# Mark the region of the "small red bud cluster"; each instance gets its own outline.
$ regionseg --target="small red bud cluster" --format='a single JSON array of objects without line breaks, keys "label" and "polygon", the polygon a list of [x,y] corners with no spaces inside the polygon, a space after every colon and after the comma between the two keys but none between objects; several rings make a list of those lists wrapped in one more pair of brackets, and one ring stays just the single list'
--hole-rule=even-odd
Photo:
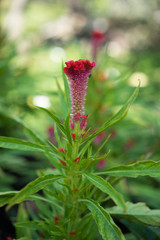
[{"label": "small red bud cluster", "polygon": [[[87,121],[88,115],[83,115],[79,113],[76,113],[73,118],[73,119],[74,120],[70,119],[70,126],[71,130],[75,130],[75,124],[78,123],[79,123],[79,127],[81,131],[81,135],[82,137],[86,135],[86,133],[84,133],[85,129],[87,125]],[[71,135],[74,142],[76,138],[76,134],[72,132]]]}]

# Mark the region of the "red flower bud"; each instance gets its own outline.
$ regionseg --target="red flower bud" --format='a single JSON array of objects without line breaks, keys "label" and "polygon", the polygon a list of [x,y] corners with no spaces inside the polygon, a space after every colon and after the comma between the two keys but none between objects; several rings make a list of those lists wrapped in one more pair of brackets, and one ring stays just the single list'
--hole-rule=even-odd
[{"label": "red flower bud", "polygon": [[64,161],[60,160],[60,162],[64,165],[62,166],[67,166],[67,165]]},{"label": "red flower bud", "polygon": [[73,130],[75,126],[74,122],[70,119],[70,126],[71,130]]},{"label": "red flower bud", "polygon": [[79,163],[80,159],[81,158],[77,158],[72,161],[75,162]]},{"label": "red flower bud", "polygon": [[58,148],[58,151],[62,151],[60,152],[65,153],[68,152],[66,150],[62,148]]},{"label": "red flower bud", "polygon": [[73,141],[75,141],[76,134],[72,133],[71,134]]},{"label": "red flower bud", "polygon": [[86,126],[87,125],[87,121],[88,115],[84,116],[85,115],[82,115],[82,119],[80,123],[80,129],[84,129]]}]

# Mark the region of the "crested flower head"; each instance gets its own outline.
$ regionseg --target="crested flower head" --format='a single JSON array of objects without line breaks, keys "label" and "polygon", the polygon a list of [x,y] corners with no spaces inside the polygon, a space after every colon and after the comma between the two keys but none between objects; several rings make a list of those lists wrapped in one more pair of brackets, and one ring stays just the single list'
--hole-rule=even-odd
[{"label": "crested flower head", "polygon": [[88,60],[83,60],[81,59],[77,61],[70,61],[66,62],[66,67],[64,67],[64,71],[68,79],[70,87],[70,91],[72,107],[72,117],[77,116],[77,114],[82,115],[84,114],[84,110],[85,98],[86,94],[87,86],[88,79],[93,67],[95,66],[95,62],[92,62],[92,63]]}]

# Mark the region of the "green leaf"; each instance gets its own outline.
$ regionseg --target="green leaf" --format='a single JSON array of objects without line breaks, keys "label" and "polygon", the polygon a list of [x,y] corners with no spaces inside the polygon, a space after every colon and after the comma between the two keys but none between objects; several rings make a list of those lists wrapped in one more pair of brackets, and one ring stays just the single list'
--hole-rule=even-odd
[{"label": "green leaf", "polygon": [[117,113],[107,121],[95,132],[91,135],[86,138],[86,141],[88,141],[95,138],[98,135],[102,132],[104,131],[111,126],[118,122],[126,116],[128,112],[130,105],[133,103],[137,96],[139,91],[140,86],[140,82],[139,85],[135,90],[124,106],[117,112],[119,113]]},{"label": "green leaf", "polygon": [[65,96],[60,86],[58,81],[56,81],[58,90],[58,92],[61,102],[61,106],[62,110],[61,110],[63,117],[63,119],[65,119],[67,115],[68,112],[67,105],[65,98]]},{"label": "green leaf", "polygon": [[9,191],[7,192],[1,192],[0,195],[0,207],[4,206],[4,205],[8,204],[8,203],[13,197],[13,195],[14,197],[16,193],[17,195],[18,191]]},{"label": "green leaf", "polygon": [[100,151],[101,151],[108,141],[110,139],[111,135],[112,134],[108,135],[108,136],[101,145],[98,149],[95,154],[96,157]]},{"label": "green leaf", "polygon": [[66,135],[70,144],[72,145],[71,129],[70,128],[70,113],[68,113],[67,117],[66,117],[64,125],[65,125],[65,127]]},{"label": "green leaf", "polygon": [[50,147],[50,146],[45,145],[41,145],[36,143],[29,142],[27,141],[14,138],[7,137],[1,136],[0,137],[0,147],[4,148],[20,150],[27,151],[43,152],[47,151],[52,152],[50,153],[54,152],[58,153],[58,151],[55,146]]},{"label": "green leaf", "polygon": [[91,140],[86,143],[83,147],[80,153],[80,155],[81,159],[82,159],[86,151],[87,151],[93,140],[92,138]]},{"label": "green leaf", "polygon": [[15,149],[20,150],[29,151],[44,152],[44,150],[42,146],[42,145],[26,141],[13,138],[0,136],[0,147],[4,148]]},{"label": "green leaf", "polygon": [[84,176],[93,184],[98,188],[105,193],[107,193],[112,199],[116,204],[124,210],[126,209],[125,201],[124,200],[122,195],[118,192],[106,181],[102,178],[98,176],[91,174],[85,173]]},{"label": "green leaf", "polygon": [[[103,159],[106,159],[110,152],[110,149],[106,154],[101,156],[102,157],[96,158],[95,160],[91,160],[93,161],[89,164],[89,167],[93,167],[94,166],[98,163]],[[98,173],[97,172],[97,174],[98,174]]]},{"label": "green leaf", "polygon": [[118,207],[117,206],[107,209],[106,210],[113,216],[115,216],[119,218],[126,218],[130,220],[137,221],[147,225],[158,226],[160,226],[160,210],[153,210],[147,207],[145,203],[138,203],[134,204],[130,202],[128,202],[126,203],[127,207],[127,211],[126,212],[122,212],[122,210]]},{"label": "green leaf", "polygon": [[[23,204],[24,203],[21,203],[18,208],[17,219],[16,218],[17,222],[19,222],[28,221],[29,219],[28,213],[27,212]],[[18,227],[16,227],[16,234],[17,238],[20,238],[26,236],[30,236],[30,232],[29,230],[25,228],[26,229],[22,229]]]},{"label": "green leaf", "polygon": [[130,177],[145,176],[147,175],[153,177],[160,177],[160,161],[156,162],[149,160],[145,161],[142,161],[134,163],[135,164],[124,165],[117,167],[112,168],[105,171],[96,173],[98,175],[108,175],[116,177]]},{"label": "green leaf", "polygon": [[28,184],[21,190],[11,199],[9,204],[7,208],[8,209],[9,209],[15,204],[19,203],[23,201],[31,195],[46,187],[48,185],[61,178],[59,177],[61,176],[57,176],[50,174],[48,175],[47,175],[40,177],[33,181]]},{"label": "green leaf", "polygon": [[21,228],[25,228],[26,229],[27,228],[36,230],[40,230],[43,228],[37,224],[41,223],[39,222],[41,221],[21,221],[23,222],[19,222],[15,224],[16,227]]},{"label": "green leaf", "polygon": [[97,225],[100,233],[101,234],[103,239],[106,240],[125,240],[124,236],[122,235],[121,231],[118,227],[113,221],[113,220],[107,212],[96,202],[92,200],[86,199],[82,199],[84,200],[79,200],[85,203],[90,211],[91,211],[93,217],[96,222]]},{"label": "green leaf", "polygon": [[55,114],[55,112],[54,114],[52,110],[52,112],[45,108],[35,106],[37,107],[35,108],[37,108],[47,113],[57,125],[61,131],[61,132],[65,134],[65,129],[63,125],[59,119]]},{"label": "green leaf", "polygon": [[64,65],[62,61],[62,74],[64,85],[64,87],[66,95],[66,100],[68,108],[69,110],[71,107],[70,92],[70,90],[66,76],[64,73]]}]

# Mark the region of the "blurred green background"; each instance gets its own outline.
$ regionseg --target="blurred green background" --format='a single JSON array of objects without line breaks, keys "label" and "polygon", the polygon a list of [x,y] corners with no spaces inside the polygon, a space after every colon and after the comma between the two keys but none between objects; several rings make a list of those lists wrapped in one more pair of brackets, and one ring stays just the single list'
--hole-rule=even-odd
[{"label": "blurred green background", "polygon": [[[96,68],[89,80],[88,93],[86,101],[86,111],[89,115],[88,125],[94,129],[98,127],[122,106],[138,84],[139,78],[141,82],[140,94],[129,112],[127,117],[107,132],[105,136],[111,133],[111,140],[106,149],[111,149],[111,154],[105,162],[104,168],[118,165],[120,163],[131,162],[140,159],[149,159],[158,160],[160,151],[160,99],[159,95],[160,87],[159,81],[160,71],[160,2],[156,0],[149,1],[143,0],[92,0],[84,1],[68,0],[64,1],[60,0],[2,0],[0,4],[1,12],[0,61],[0,135],[26,139],[21,127],[7,115],[20,117],[31,128],[47,139],[51,137],[52,121],[32,106],[36,105],[54,109],[61,118],[63,109],[60,104],[60,98],[58,94],[56,81],[58,81],[63,89],[62,82],[62,61],[77,60],[82,58],[92,60],[92,30],[102,31],[106,37],[99,47],[96,63]],[[36,176],[36,170],[49,166],[43,157],[37,154],[29,153],[23,153],[15,151],[1,150],[0,167],[0,189],[7,190],[19,187]],[[130,195],[138,196],[141,191],[134,182]],[[155,178],[152,191],[157,187],[159,180]],[[143,186],[147,183],[139,182],[147,197],[149,190],[145,191]],[[92,146],[94,150],[104,137]],[[127,192],[122,185],[122,191]],[[154,206],[160,204],[155,201]],[[21,183],[18,182],[21,177]]]}]

